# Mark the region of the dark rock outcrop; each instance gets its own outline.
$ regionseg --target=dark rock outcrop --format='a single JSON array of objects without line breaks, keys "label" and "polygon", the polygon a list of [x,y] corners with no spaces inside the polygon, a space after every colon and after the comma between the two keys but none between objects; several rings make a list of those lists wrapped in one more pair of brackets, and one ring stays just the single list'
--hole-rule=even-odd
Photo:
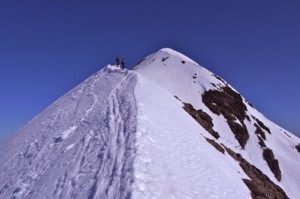
[{"label": "dark rock outcrop", "polygon": [[[245,124],[244,123],[245,118],[250,119],[246,114],[247,109],[240,94],[239,94],[232,90],[229,86],[225,86],[220,90],[209,90],[205,92],[202,96],[203,103],[214,113],[218,115],[222,114],[227,120],[229,126],[235,137],[243,149],[244,149],[248,139],[249,139],[249,135]],[[238,119],[239,123],[235,121]]]},{"label": "dark rock outcrop", "polygon": [[271,134],[271,133],[270,129],[266,126],[265,125],[265,124],[258,119],[253,116],[252,115],[253,119],[255,119],[259,126],[265,130],[270,134]]},{"label": "dark rock outcrop", "polygon": [[205,138],[207,141],[208,142],[220,152],[224,154],[225,152],[224,148],[216,142],[213,140],[205,137]]},{"label": "dark rock outcrop", "polygon": [[260,137],[264,139],[265,140],[266,140],[266,136],[262,129],[255,123],[254,125],[256,128],[255,134],[260,135]]},{"label": "dark rock outcrop", "polygon": [[165,62],[169,57],[168,56],[161,59],[163,60],[160,61]]},{"label": "dark rock outcrop", "polygon": [[212,118],[206,113],[200,109],[199,110],[195,110],[195,109],[191,104],[187,103],[183,103],[184,105],[183,109],[189,113],[202,127],[208,131],[211,135],[217,139],[220,137],[218,131],[217,133],[214,129],[213,131],[213,125]]},{"label": "dark rock outcrop", "polygon": [[277,180],[280,181],[281,179],[281,171],[280,169],[278,160],[276,159],[275,158],[272,150],[267,147],[264,141],[266,138],[264,131],[260,128],[260,126],[255,123],[254,125],[256,128],[255,134],[257,135],[259,142],[258,142],[260,146],[263,150],[263,157],[267,163],[270,169],[273,173]]},{"label": "dark rock outcrop", "polygon": [[295,147],[300,154],[300,144],[296,145]]},{"label": "dark rock outcrop", "polygon": [[279,186],[274,183],[261,171],[253,165],[252,165],[246,160],[238,153],[236,153],[230,149],[223,145],[223,146],[228,154],[237,161],[238,161],[240,166],[249,177],[252,180],[244,179],[243,180],[244,182],[250,190],[251,191],[251,195],[253,199],[288,199],[288,197],[284,191]]},{"label": "dark rock outcrop", "polygon": [[280,181],[281,179],[281,171],[280,169],[278,160],[276,159],[275,158],[272,150],[268,148],[265,148],[263,151],[263,156],[267,163],[270,169],[273,173],[277,180]]},{"label": "dark rock outcrop", "polygon": [[212,76],[213,76],[217,79],[221,81],[223,84],[227,85],[227,82],[226,84],[225,80],[222,79],[222,78],[215,74],[212,74]]},{"label": "dark rock outcrop", "polygon": [[267,147],[266,146],[264,140],[259,136],[257,136],[259,141],[260,142],[258,142],[261,148]]}]

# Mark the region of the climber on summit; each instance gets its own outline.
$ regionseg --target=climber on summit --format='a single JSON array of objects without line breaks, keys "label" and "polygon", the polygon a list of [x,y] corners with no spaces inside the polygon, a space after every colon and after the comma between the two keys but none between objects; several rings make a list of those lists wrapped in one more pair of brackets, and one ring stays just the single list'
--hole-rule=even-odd
[{"label": "climber on summit", "polygon": [[121,65],[122,70],[124,70],[125,66],[125,63],[124,58],[122,58]]},{"label": "climber on summit", "polygon": [[117,54],[115,59],[117,64],[118,67],[120,64],[120,62],[119,55]]}]

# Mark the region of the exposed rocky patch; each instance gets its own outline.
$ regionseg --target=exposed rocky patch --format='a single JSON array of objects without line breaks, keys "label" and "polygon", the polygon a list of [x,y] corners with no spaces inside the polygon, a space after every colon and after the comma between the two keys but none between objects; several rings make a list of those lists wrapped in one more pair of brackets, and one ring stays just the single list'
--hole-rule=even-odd
[{"label": "exposed rocky patch", "polygon": [[217,79],[224,83],[226,85],[228,84],[224,81],[226,80],[224,80],[222,78],[215,74],[212,74],[212,76],[213,76]]},{"label": "exposed rocky patch", "polygon": [[213,140],[205,137],[205,138],[207,141],[208,142],[220,152],[224,154],[225,152],[224,148],[216,142]]},{"label": "exposed rocky patch", "polygon": [[266,137],[264,131],[259,127],[261,126],[259,126],[255,123],[254,125],[256,128],[255,134],[260,135],[262,139],[263,138],[265,141],[266,139]]},{"label": "exposed rocky patch", "polygon": [[216,84],[212,83],[210,83],[212,86],[218,90],[221,88],[222,88],[222,84],[220,83]]},{"label": "exposed rocky patch", "polygon": [[232,132],[234,133],[235,137],[238,141],[242,148],[244,149],[245,146],[249,137],[247,129],[245,125],[243,123],[243,126],[242,126],[238,123],[234,121],[228,120],[227,121]]},{"label": "exposed rocky patch", "polygon": [[246,160],[238,153],[236,153],[230,149],[223,145],[223,146],[228,154],[237,161],[238,161],[240,166],[248,176],[251,180],[245,179],[243,179],[244,182],[250,190],[251,191],[251,195],[253,199],[288,199],[288,197],[283,190],[279,186],[274,183],[261,171],[253,165],[252,165]]},{"label": "exposed rocky patch", "polygon": [[265,130],[270,134],[271,134],[271,133],[270,129],[266,126],[265,126],[263,122],[262,122],[258,119],[256,117],[252,116],[253,119],[255,119],[259,126]]},{"label": "exposed rocky patch", "polygon": [[195,110],[195,109],[191,104],[187,103],[183,103],[184,105],[183,109],[189,113],[202,127],[208,131],[211,135],[217,139],[220,137],[218,132],[217,132],[214,130],[213,129],[214,123],[213,125],[212,119],[209,115],[200,109],[199,110]]},{"label": "exposed rocky patch", "polygon": [[[222,114],[226,119],[231,130],[235,136],[241,147],[244,149],[248,139],[249,139],[249,135],[245,124],[244,123],[245,118],[250,119],[246,114],[247,108],[243,102],[241,95],[232,90],[229,86],[225,86],[220,90],[209,90],[205,92],[202,96],[203,103],[214,113],[218,115]],[[239,123],[236,122],[236,119],[238,119]]]},{"label": "exposed rocky patch", "polygon": [[261,148],[265,148],[266,146],[264,140],[259,136],[257,136],[259,141],[260,142],[258,142]]},{"label": "exposed rocky patch", "polygon": [[273,173],[277,180],[280,181],[281,179],[281,171],[280,169],[278,160],[276,159],[275,158],[272,150],[268,148],[265,148],[263,151],[263,156],[267,163],[270,169]]},{"label": "exposed rocky patch", "polygon": [[260,142],[258,142],[260,146],[262,149],[266,148],[266,144],[265,144],[264,140],[266,140],[265,134],[259,126],[255,123],[254,125],[256,128],[255,134],[256,134],[259,141]]},{"label": "exposed rocky patch", "polygon": [[300,154],[300,144],[296,145],[295,147]]},{"label": "exposed rocky patch", "polygon": [[211,84],[212,86],[216,88],[217,88],[216,84],[212,83]]},{"label": "exposed rocky patch", "polygon": [[164,59],[163,57],[161,61],[164,62],[170,57],[164,57]]},{"label": "exposed rocky patch", "polygon": [[187,63],[185,61],[181,61],[182,65],[183,64]]},{"label": "exposed rocky patch", "polygon": [[273,173],[277,180],[280,181],[281,179],[281,171],[280,169],[278,160],[276,159],[275,158],[272,150],[267,147],[264,141],[265,139],[266,141],[266,137],[264,132],[259,125],[255,123],[254,125],[256,128],[255,134],[257,135],[259,142],[258,142],[260,146],[263,150],[263,157],[267,163],[270,169]]}]

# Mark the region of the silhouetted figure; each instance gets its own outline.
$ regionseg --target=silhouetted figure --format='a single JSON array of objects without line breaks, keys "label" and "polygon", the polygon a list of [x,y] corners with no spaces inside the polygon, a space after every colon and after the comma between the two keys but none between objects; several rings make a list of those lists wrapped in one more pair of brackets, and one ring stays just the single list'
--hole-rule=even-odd
[{"label": "silhouetted figure", "polygon": [[120,64],[120,62],[119,55],[116,55],[116,58],[115,59],[118,67]]},{"label": "silhouetted figure", "polygon": [[123,71],[125,67],[125,64],[124,57],[121,62],[121,67]]}]

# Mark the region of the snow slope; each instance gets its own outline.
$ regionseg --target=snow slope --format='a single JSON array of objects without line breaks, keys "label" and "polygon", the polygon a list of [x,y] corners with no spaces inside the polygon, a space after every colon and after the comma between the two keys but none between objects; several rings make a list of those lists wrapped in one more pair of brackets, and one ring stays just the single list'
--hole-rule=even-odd
[{"label": "snow slope", "polygon": [[[149,56],[142,62],[135,66],[133,70],[154,84],[171,97],[176,96],[183,102],[192,104],[197,110],[201,109],[210,115],[213,121],[215,131],[219,132],[220,136],[217,142],[225,145],[241,155],[249,162],[254,165],[262,171],[275,183],[285,190],[286,194],[291,198],[298,198],[300,195],[300,155],[294,147],[300,143],[300,139],[282,128],[273,123],[255,109],[249,105],[245,99],[242,99],[247,108],[247,115],[250,116],[250,121],[246,120],[244,121],[247,127],[249,135],[245,150],[242,149],[229,127],[223,115],[216,115],[205,105],[201,99],[204,92],[210,90],[219,90],[226,85],[235,91],[227,82],[196,63],[187,57],[171,49],[165,48]],[[272,134],[266,133],[266,139],[265,143],[268,148],[272,149],[275,157],[279,162],[279,166],[281,170],[282,178],[280,182],[275,178],[267,163],[264,159],[262,153],[262,149],[258,143],[258,139],[255,133],[254,120],[251,116],[253,116],[261,121],[270,129]],[[179,121],[170,119],[164,123],[166,124],[171,122],[178,127]],[[151,100],[161,102],[162,97],[158,97]],[[158,103],[155,107],[161,107]],[[193,127],[199,132],[199,128]],[[204,144],[199,142],[199,146]],[[167,130],[160,132],[169,132]],[[141,101],[145,101],[144,97]],[[144,114],[149,116],[149,113]],[[240,121],[236,120],[237,124]],[[150,105],[143,105],[147,107]]]},{"label": "snow slope", "polygon": [[[228,123],[228,115],[217,114],[203,101],[203,95],[209,91],[222,91],[226,86],[237,92],[223,80],[187,57],[171,49],[162,49],[143,60],[131,70],[122,71],[119,67],[109,65],[90,77],[81,84],[63,96],[30,121],[5,143],[0,146],[0,198],[137,198],[245,198],[252,198],[250,188],[245,184],[244,179],[253,180],[251,176],[247,173],[225,148],[226,147],[241,155],[247,162],[262,171],[272,182],[282,188],[288,197],[296,199],[300,194],[300,155],[294,147],[300,143],[300,139],[270,121],[241,98],[246,108],[246,114],[250,118],[242,120],[233,114],[233,121],[239,125],[245,125],[249,135],[243,148]],[[201,125],[183,108],[185,102],[197,110],[201,109],[210,117],[213,124],[213,130],[219,133],[219,138],[214,137],[205,127]],[[281,173],[281,178],[275,175],[262,155],[266,149],[270,149],[278,161]],[[259,136],[256,132],[259,119],[268,128],[261,127],[262,131]],[[265,133],[265,147],[258,143]],[[218,151],[207,139],[217,144],[222,150]]]},{"label": "snow slope", "polygon": [[250,192],[241,179],[246,177],[236,162],[213,149],[211,145],[204,139],[204,136],[213,137],[202,128],[181,108],[182,104],[173,97],[146,80],[140,75],[136,90],[138,113],[137,140],[137,156],[135,162],[135,178],[133,198],[224,198],[250,198]]},{"label": "snow slope", "polygon": [[125,198],[130,196],[134,155],[136,125],[136,113],[135,98],[133,94],[133,89],[136,83],[136,76],[121,71],[115,67],[108,66],[88,79],[71,91],[59,99],[22,128],[0,148],[0,198]]}]

